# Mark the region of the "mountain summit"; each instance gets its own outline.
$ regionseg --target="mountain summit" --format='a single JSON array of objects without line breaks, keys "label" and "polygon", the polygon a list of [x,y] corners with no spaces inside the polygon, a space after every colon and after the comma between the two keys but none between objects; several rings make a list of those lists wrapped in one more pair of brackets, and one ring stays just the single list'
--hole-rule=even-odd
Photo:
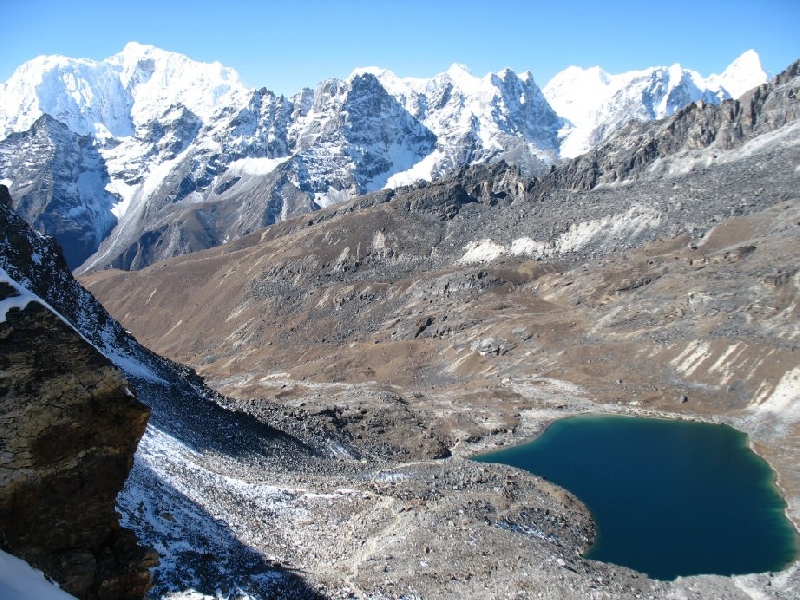
[{"label": "mountain summit", "polygon": [[0,86],[0,131],[2,136],[29,129],[40,116],[47,114],[63,123],[79,135],[92,135],[98,138],[132,136],[137,127],[162,116],[170,107],[182,105],[204,120],[211,119],[221,108],[245,102],[251,91],[242,84],[236,72],[217,63],[209,64],[196,62],[178,53],[168,52],[155,47],[131,42],[121,52],[102,61],[68,58],[61,56],[40,56],[20,66],[6,83]]},{"label": "mountain summit", "polygon": [[624,124],[632,120],[645,121],[667,117],[688,104],[701,100],[708,103],[716,103],[729,98],[736,98],[745,92],[767,81],[768,75],[762,68],[756,51],[749,50],[736,59],[721,75],[711,75],[705,78],[695,71],[683,68],[678,63],[668,67],[656,67],[614,75],[609,74],[597,66],[585,69],[573,65],[557,75],[542,89],[546,99],[559,115],[567,120],[560,134],[561,141],[560,150],[562,157],[574,157],[584,153],[602,141]]},{"label": "mountain summit", "polygon": [[0,89],[0,180],[10,188],[18,213],[37,230],[54,236],[62,246],[70,267],[86,270],[108,267],[137,270],[156,260],[226,243],[267,225],[381,189],[431,181],[464,166],[504,161],[518,166],[526,176],[542,175],[563,157],[587,151],[631,119],[649,120],[665,116],[695,100],[717,103],[746,86],[764,79],[756,54],[747,52],[721,75],[706,78],[676,65],[611,76],[600,69],[569,68],[541,90],[529,72],[518,74],[509,69],[477,77],[459,64],[429,79],[403,78],[379,68],[356,69],[347,79],[328,79],[289,98],[245,87],[236,72],[217,63],[205,64],[152,46],[130,43],[119,53],[101,62],[53,56],[37,58],[19,67]]}]

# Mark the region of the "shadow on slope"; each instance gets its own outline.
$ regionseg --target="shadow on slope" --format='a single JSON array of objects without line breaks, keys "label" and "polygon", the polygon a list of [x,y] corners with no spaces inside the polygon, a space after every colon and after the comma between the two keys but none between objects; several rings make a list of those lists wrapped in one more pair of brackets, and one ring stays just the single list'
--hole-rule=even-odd
[{"label": "shadow on slope", "polygon": [[[203,471],[195,472],[190,463],[178,464],[162,457],[158,468],[171,471],[176,475],[175,484],[168,482],[147,463],[155,458],[151,454],[147,458],[137,455],[134,467],[118,500],[123,524],[134,529],[142,542],[157,549],[161,563],[153,571],[152,597],[161,597],[169,593],[195,591],[215,598],[220,593],[237,597],[295,599],[324,597],[296,571],[282,564],[279,559],[270,559],[238,538],[227,521],[211,514],[187,495],[188,489],[178,490],[175,485],[196,485],[202,494],[204,490]],[[143,440],[145,446],[151,445],[158,432],[151,427]],[[224,496],[228,490],[218,490]],[[236,595],[245,592],[248,596]]]},{"label": "shadow on slope", "polygon": [[286,468],[301,458],[323,457],[323,451],[308,444],[243,412],[227,409],[206,396],[212,393],[205,389],[194,392],[182,381],[161,384],[133,378],[140,400],[152,408],[150,424],[174,437],[194,451],[220,454],[239,460],[252,458],[281,460]]}]

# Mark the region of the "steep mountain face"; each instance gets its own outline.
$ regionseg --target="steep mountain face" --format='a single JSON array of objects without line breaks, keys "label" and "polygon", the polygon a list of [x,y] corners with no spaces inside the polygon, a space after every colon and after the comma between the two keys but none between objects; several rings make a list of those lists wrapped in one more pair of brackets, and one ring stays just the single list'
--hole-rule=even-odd
[{"label": "steep mountain face", "polygon": [[[132,467],[134,453],[151,411],[137,400],[124,376],[81,335],[36,296],[0,269],[0,411],[3,424],[2,455],[0,462],[0,534],[4,550],[21,557],[59,583],[64,590],[81,598],[142,598],[150,586],[150,568],[157,564],[156,552],[139,547],[133,531],[119,526],[119,516],[115,510],[116,499]],[[7,218],[10,208],[0,205],[0,226],[8,239],[17,233]]]},{"label": "steep mountain face", "polygon": [[92,137],[79,135],[46,113],[35,121],[30,129],[24,132],[11,134],[0,146],[0,163],[4,177],[15,182],[16,211],[37,231],[51,235],[58,241],[69,264],[75,266],[84,262],[96,249],[117,223],[117,218],[112,211],[118,199],[106,189],[111,181],[103,158],[98,151]]},{"label": "steep mountain face", "polygon": [[[45,56],[21,66],[0,90],[0,179],[11,188],[18,209],[36,229],[56,237],[64,248],[70,268],[88,270],[109,266],[136,270],[161,259],[222,244],[264,226],[375,191],[434,179],[465,165],[505,161],[518,166],[525,175],[541,175],[583,135],[591,146],[629,119],[654,119],[699,98],[716,102],[727,95],[724,84],[743,86],[759,61],[744,56],[723,76],[705,81],[693,72],[670,68],[612,77],[598,74],[609,85],[599,94],[586,94],[586,76],[549,84],[550,98],[546,98],[529,73],[518,75],[507,69],[478,79],[458,64],[432,79],[400,79],[390,72],[372,68],[358,70],[345,80],[327,80],[290,98],[244,88],[235,72],[216,64],[198,64],[181,55],[131,43],[119,54],[101,62]],[[574,109],[576,97],[604,98],[602,107],[591,107],[591,119]]]},{"label": "steep mountain face", "polygon": [[767,82],[767,75],[762,68],[757,54],[752,49],[738,58],[720,75],[712,75],[705,78],[695,71],[685,69],[676,64],[669,67],[658,67],[611,76],[599,67],[586,69],[571,67],[555,76],[542,90],[547,101],[566,122],[560,132],[562,157],[575,157],[590,150],[630,121],[649,121],[670,116],[683,107],[698,101],[715,104],[729,98],[737,98],[745,92]]},{"label": "steep mountain face", "polygon": [[479,78],[472,76],[463,65],[453,65],[449,70],[429,80],[409,78],[403,79],[386,70],[370,69],[356,71],[375,74],[385,89],[403,105],[405,109],[433,132],[438,142],[433,152],[427,153],[424,160],[416,162],[409,170],[397,169],[389,181],[391,188],[421,180],[430,181],[464,165],[494,162],[502,160],[518,165],[527,174],[537,174],[546,170],[558,155],[557,131],[560,123],[559,118],[548,104],[529,72],[518,75],[508,69]]}]

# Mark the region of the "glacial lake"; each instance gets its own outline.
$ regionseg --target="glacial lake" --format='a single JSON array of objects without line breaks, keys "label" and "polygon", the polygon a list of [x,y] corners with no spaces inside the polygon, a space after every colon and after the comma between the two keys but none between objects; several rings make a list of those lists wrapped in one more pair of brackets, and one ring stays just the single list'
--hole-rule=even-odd
[{"label": "glacial lake", "polygon": [[522,468],[570,490],[588,506],[596,522],[597,538],[584,557],[630,567],[659,580],[702,573],[725,575],[782,570],[797,556],[797,533],[785,515],[786,505],[774,484],[774,474],[768,464],[748,447],[746,435],[728,426],[670,420],[601,415],[585,415],[558,420],[533,442],[474,457],[481,462],[498,462]]}]

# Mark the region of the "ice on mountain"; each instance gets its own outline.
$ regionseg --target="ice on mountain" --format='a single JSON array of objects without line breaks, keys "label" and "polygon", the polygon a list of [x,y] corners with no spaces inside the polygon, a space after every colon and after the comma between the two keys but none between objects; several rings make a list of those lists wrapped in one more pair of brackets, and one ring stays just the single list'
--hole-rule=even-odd
[{"label": "ice on mountain", "polygon": [[560,116],[567,120],[560,132],[560,153],[562,157],[573,157],[585,152],[630,120],[648,120],[666,117],[688,104],[699,100],[716,103],[731,97],[737,97],[749,89],[766,81],[766,73],[761,69],[758,55],[751,50],[734,61],[722,75],[703,76],[678,64],[667,67],[658,67],[612,75],[595,66],[587,69],[571,66],[555,76],[543,89],[545,97]]}]

